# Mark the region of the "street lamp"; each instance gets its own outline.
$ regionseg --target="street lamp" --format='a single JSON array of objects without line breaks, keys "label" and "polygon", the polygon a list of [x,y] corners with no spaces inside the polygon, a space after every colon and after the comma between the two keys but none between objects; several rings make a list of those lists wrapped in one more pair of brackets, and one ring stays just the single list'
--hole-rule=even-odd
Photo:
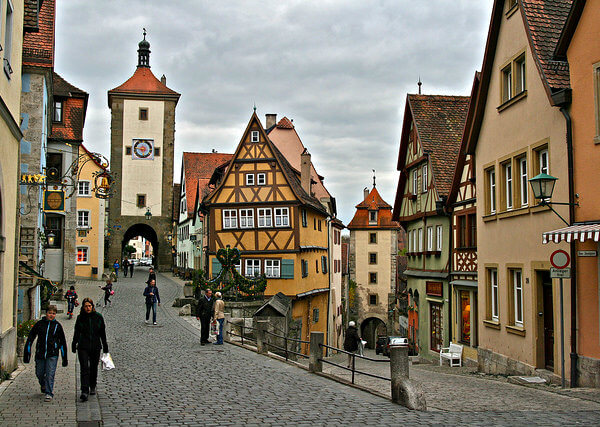
[{"label": "street lamp", "polygon": [[50,233],[47,236],[47,246],[50,247],[54,246],[55,240],[56,235],[52,232],[48,232]]},{"label": "street lamp", "polygon": [[540,174],[530,179],[529,180],[535,198],[540,200],[538,206],[548,206],[567,226],[571,226],[561,215],[552,208],[552,205],[556,205],[579,206],[579,203],[575,203],[551,202],[550,199],[552,196],[555,184],[558,178],[549,175],[541,172]]},{"label": "street lamp", "polygon": [[170,233],[166,236],[169,243],[170,242],[172,241],[172,234]]},{"label": "street lamp", "polygon": [[149,208],[147,208],[147,210],[145,214],[146,221],[147,220],[151,220],[152,216],[152,214]]}]

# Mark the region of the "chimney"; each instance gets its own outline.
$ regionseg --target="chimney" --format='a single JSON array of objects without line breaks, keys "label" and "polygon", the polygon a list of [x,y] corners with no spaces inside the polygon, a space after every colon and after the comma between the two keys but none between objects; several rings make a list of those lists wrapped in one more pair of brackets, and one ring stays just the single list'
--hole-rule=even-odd
[{"label": "chimney", "polygon": [[166,86],[166,76],[163,74],[161,78],[161,83]]},{"label": "chimney", "polygon": [[369,194],[369,190],[366,186],[363,190],[363,194],[364,196],[363,200],[366,200]]},{"label": "chimney", "polygon": [[268,129],[275,125],[277,120],[277,114],[275,114],[269,113],[271,114],[266,114],[266,121],[265,128]]},{"label": "chimney", "polygon": [[309,195],[311,195],[311,156],[306,148],[301,155],[301,185],[304,191]]}]

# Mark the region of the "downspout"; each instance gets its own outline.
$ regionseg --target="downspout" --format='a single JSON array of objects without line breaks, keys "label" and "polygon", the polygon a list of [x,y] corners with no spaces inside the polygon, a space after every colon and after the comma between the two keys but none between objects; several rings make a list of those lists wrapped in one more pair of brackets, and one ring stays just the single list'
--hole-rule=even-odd
[{"label": "downspout", "polygon": [[[327,346],[332,344],[330,336],[330,315],[331,293],[331,275],[332,275],[330,266],[331,264],[331,255],[332,253],[331,248],[331,244],[330,233],[332,230],[330,229],[331,225],[331,218],[329,215],[326,220],[327,226],[327,232],[328,250],[327,248],[328,256],[327,262],[328,274],[328,290],[327,317],[326,327],[327,339]],[[326,355],[330,355],[330,349],[326,349]]]},{"label": "downspout", "polygon": [[[559,91],[552,95],[553,104],[559,107],[560,111],[565,118],[566,126],[567,159],[568,163],[568,186],[569,208],[569,224],[572,225],[575,220],[575,202],[574,179],[573,175],[574,169],[573,149],[572,126],[572,121],[567,107],[571,102],[571,89],[565,89]],[[570,292],[571,304],[571,321],[570,382],[571,387],[577,386],[578,375],[577,374],[577,364],[578,360],[577,345],[577,257],[575,240],[571,240],[570,245],[571,269],[571,276],[570,280],[571,286]]]}]

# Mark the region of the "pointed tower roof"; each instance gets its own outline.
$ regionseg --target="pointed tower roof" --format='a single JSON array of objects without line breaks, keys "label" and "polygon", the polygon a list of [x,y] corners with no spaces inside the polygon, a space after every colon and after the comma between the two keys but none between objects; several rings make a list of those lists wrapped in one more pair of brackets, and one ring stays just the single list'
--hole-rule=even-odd
[{"label": "pointed tower roof", "polygon": [[[395,221],[392,221],[392,206],[383,200],[375,186],[372,189],[364,200],[356,206],[357,210],[352,220],[347,227],[349,229],[366,229],[399,228],[399,223]],[[377,223],[371,223],[369,216],[369,211],[377,211]]]},{"label": "pointed tower roof", "polygon": [[112,96],[125,96],[146,97],[169,98],[178,101],[180,94],[167,87],[163,82],[156,78],[150,69],[149,58],[150,50],[150,46],[149,42],[145,40],[145,31],[144,38],[138,45],[138,63],[137,68],[133,75],[125,82],[119,86],[108,91],[108,103],[110,109]]}]

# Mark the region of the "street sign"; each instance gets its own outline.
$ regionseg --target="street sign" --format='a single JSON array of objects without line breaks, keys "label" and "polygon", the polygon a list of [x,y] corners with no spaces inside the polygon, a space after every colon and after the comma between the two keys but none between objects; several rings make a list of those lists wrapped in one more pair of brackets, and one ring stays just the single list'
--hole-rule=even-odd
[{"label": "street sign", "polygon": [[581,250],[583,251],[578,251],[577,255],[580,257],[596,257],[597,255],[597,251],[595,250]]},{"label": "street sign", "polygon": [[565,251],[560,249],[555,251],[551,255],[550,262],[555,269],[563,269],[569,266],[570,262],[570,255]]},{"label": "street sign", "polygon": [[563,269],[555,268],[554,267],[550,269],[551,277],[552,278],[570,278],[571,276],[571,269],[569,268],[561,268]]}]

